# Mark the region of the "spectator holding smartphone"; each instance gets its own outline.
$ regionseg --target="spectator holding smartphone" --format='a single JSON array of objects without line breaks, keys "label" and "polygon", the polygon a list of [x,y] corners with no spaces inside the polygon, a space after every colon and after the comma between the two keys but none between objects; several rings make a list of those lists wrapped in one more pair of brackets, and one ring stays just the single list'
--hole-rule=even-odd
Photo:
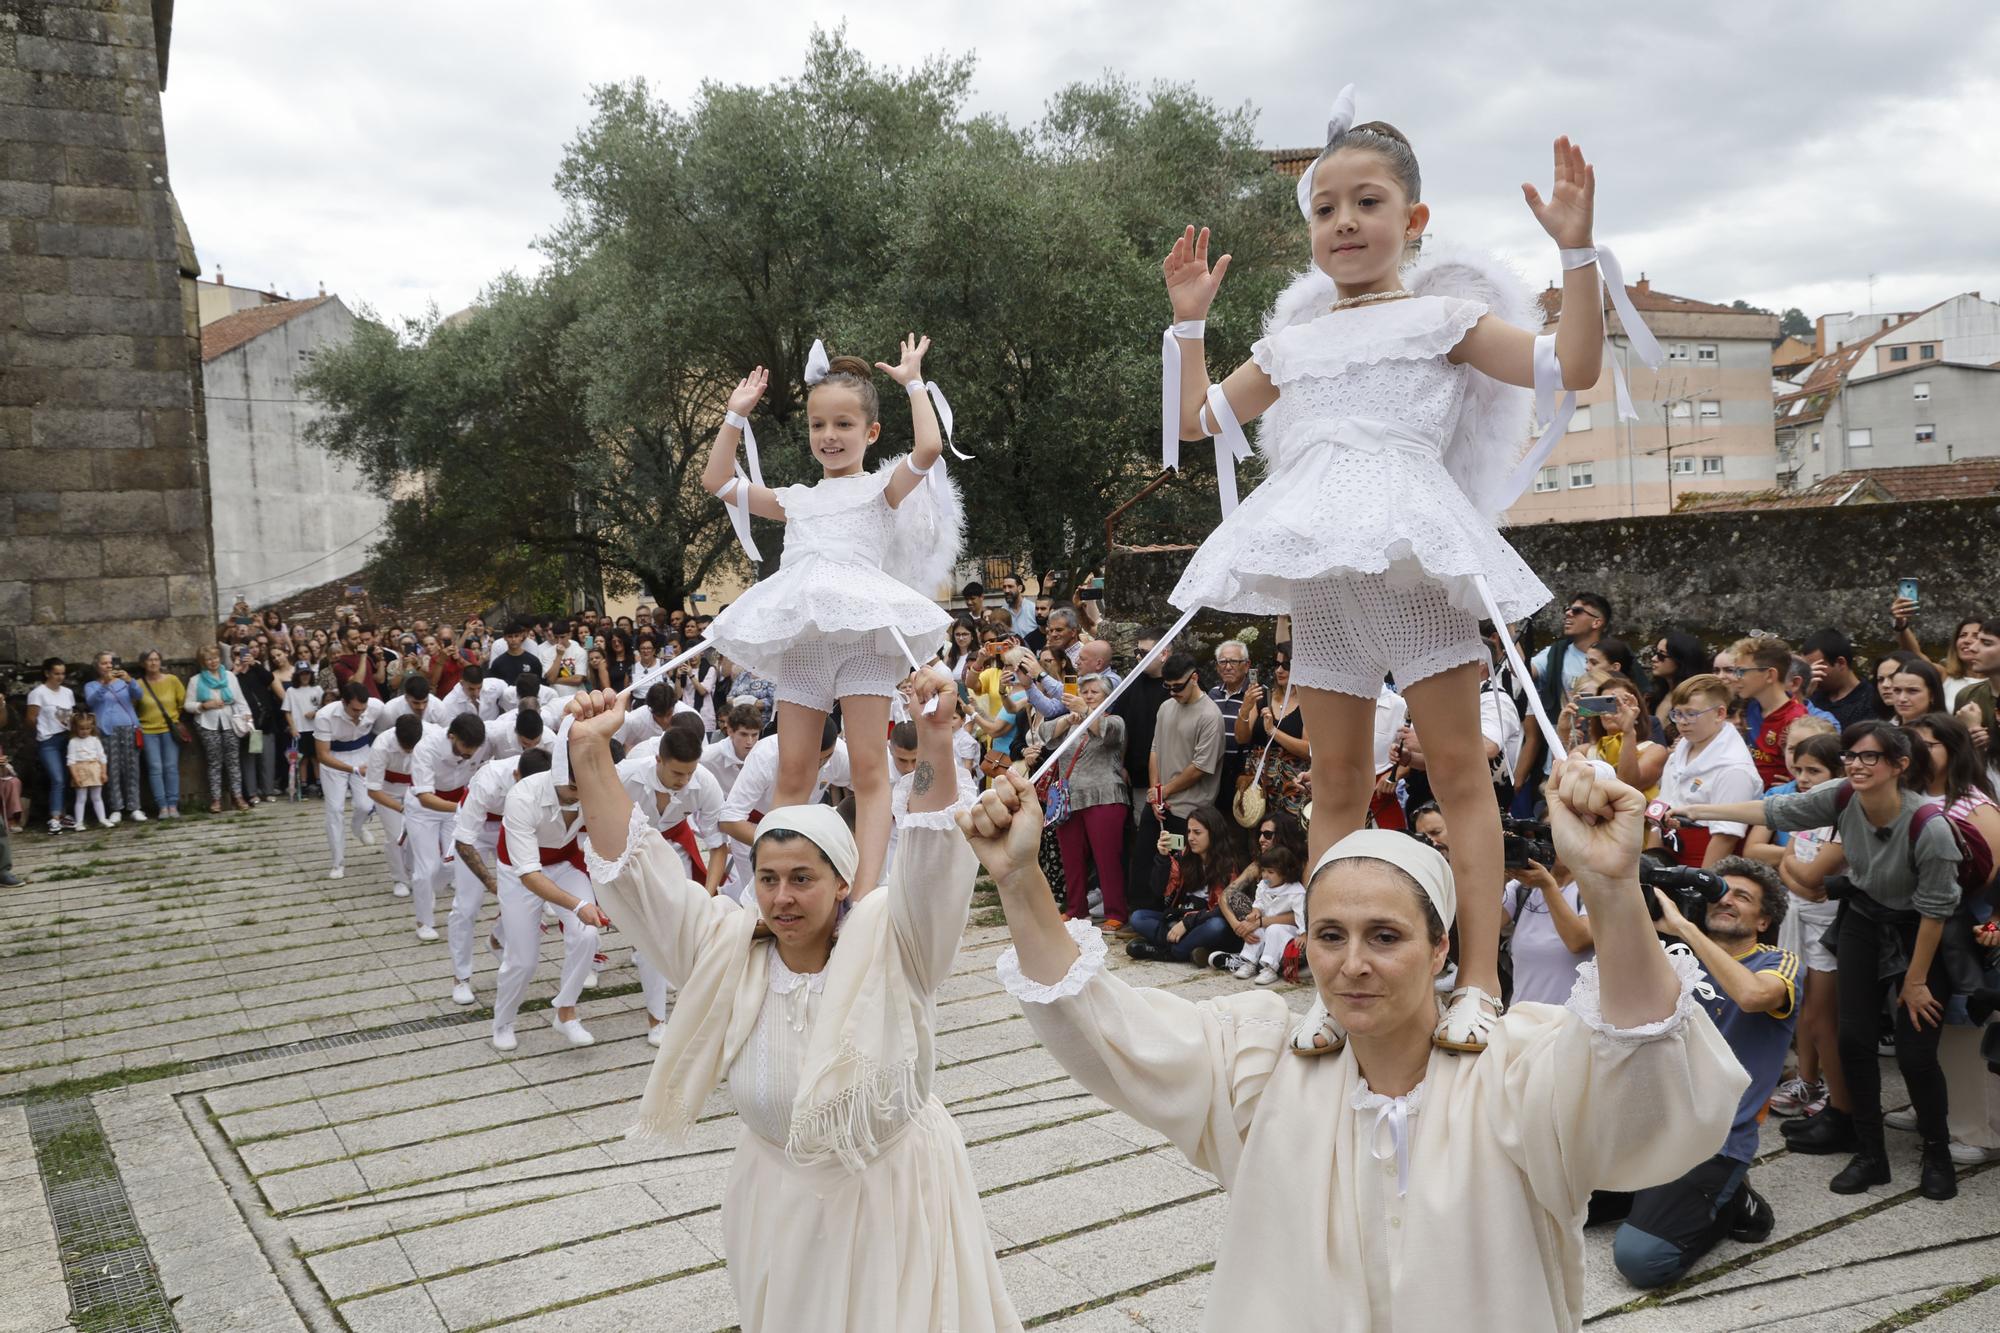
[{"label": "spectator holding smartphone", "polygon": [[127,812],[135,823],[147,821],[142,807],[139,782],[141,757],[137,746],[139,688],[123,667],[122,660],[107,651],[98,653],[94,661],[94,678],[84,686],[84,703],[97,719],[97,734],[105,750],[107,771],[102,795],[104,807],[109,811],[108,823],[115,826]]}]

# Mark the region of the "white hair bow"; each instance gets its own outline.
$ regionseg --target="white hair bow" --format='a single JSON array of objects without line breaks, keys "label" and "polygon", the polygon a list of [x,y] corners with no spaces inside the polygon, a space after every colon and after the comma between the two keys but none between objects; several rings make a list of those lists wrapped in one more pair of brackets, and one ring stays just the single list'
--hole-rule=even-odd
[{"label": "white hair bow", "polygon": [[830,362],[822,341],[816,338],[810,350],[803,373],[803,382],[809,386],[818,384],[829,373]]},{"label": "white hair bow", "polygon": [[[1355,86],[1350,83],[1341,89],[1335,100],[1327,125],[1326,145],[1330,146],[1353,126],[1356,110]],[[1307,165],[1300,178],[1297,188],[1297,202],[1302,215],[1309,219],[1311,215],[1310,201],[1312,193],[1314,173],[1318,159]]]}]

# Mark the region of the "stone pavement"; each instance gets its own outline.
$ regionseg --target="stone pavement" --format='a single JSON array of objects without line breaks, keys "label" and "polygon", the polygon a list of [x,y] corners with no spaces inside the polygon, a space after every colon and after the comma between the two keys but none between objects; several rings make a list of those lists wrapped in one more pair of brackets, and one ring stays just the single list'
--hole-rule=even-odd
[{"label": "stone pavement", "polygon": [[[379,849],[355,848],[345,880],[330,883],[318,803],[16,844],[27,887],[0,894],[0,1183],[0,1330],[115,1329],[394,1331],[723,1330],[735,1321],[720,1245],[719,1204],[735,1125],[720,1093],[685,1151],[672,1154],[621,1139],[651,1060],[628,949],[610,935],[612,964],[582,1010],[599,1044],[573,1050],[548,1031],[546,1012],[524,1013],[517,1053],[493,1052],[484,1011],[453,1006],[445,946],[415,940],[406,901],[390,897]],[[1198,1328],[1225,1198],[1156,1135],[1083,1093],[1039,1047],[991,973],[1005,933],[978,910],[952,977],[938,997],[938,1090],[962,1127],[1008,1285],[1029,1326],[1075,1333]],[[1825,1191],[1836,1160],[1790,1157],[1772,1125],[1754,1179],[1778,1212],[1778,1230],[1760,1247],[1724,1244],[1679,1287],[1642,1298],[1611,1270],[1608,1232],[1590,1234],[1590,1326],[1607,1330],[1985,1330],[2000,1316],[2000,1169],[1966,1171],[1960,1198],[1943,1206],[1916,1199],[1913,1138],[1895,1134],[1897,1184],[1855,1199]],[[1123,964],[1128,977],[1201,998],[1240,984],[1177,966]],[[552,993],[560,945],[551,933],[533,995]],[[494,960],[481,948],[477,991],[490,1000]]]}]

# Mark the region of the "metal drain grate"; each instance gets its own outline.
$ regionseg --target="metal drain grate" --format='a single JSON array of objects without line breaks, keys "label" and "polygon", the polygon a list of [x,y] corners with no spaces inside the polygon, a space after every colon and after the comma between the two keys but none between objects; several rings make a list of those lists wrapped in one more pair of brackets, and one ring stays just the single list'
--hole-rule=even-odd
[{"label": "metal drain grate", "polygon": [[56,1235],[75,1325],[84,1329],[140,1333],[171,1333],[178,1328],[93,1107],[87,1097],[30,1103],[24,1109]]}]

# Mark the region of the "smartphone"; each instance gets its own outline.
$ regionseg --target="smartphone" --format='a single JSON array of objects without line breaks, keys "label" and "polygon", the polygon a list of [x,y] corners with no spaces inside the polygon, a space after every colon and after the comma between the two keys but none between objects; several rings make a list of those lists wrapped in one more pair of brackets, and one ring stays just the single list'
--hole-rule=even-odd
[{"label": "smartphone", "polygon": [[1920,602],[1919,587],[1919,581],[1915,578],[1906,577],[1899,580],[1898,589],[1898,597],[1915,605]]},{"label": "smartphone", "polygon": [[1099,580],[1098,585],[1083,589],[1078,595],[1080,601],[1099,602],[1103,600],[1103,589]]},{"label": "smartphone", "polygon": [[1579,697],[1576,703],[1577,712],[1583,716],[1612,716],[1619,712],[1620,696],[1595,695]]},{"label": "smartphone", "polygon": [[1186,838],[1184,834],[1169,833],[1164,835],[1166,844],[1170,852],[1181,852],[1185,850],[1186,844]]}]

